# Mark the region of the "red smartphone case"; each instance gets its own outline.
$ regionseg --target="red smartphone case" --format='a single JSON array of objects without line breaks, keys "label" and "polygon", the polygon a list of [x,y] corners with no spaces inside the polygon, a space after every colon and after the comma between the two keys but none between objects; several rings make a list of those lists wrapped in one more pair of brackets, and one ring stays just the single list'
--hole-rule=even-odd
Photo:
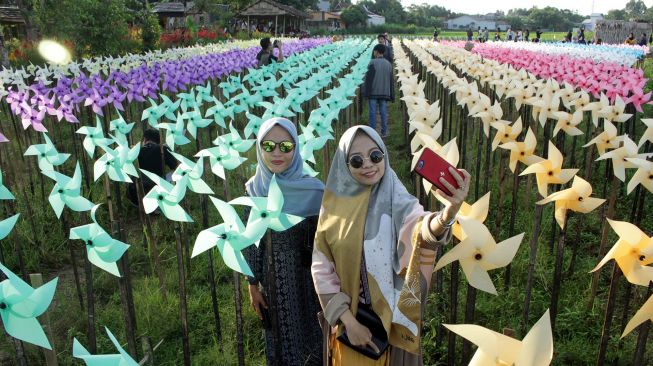
[{"label": "red smartphone case", "polygon": [[455,178],[449,170],[449,167],[453,167],[461,179],[464,175],[443,158],[430,149],[424,148],[422,153],[413,171],[428,181],[448,195],[452,194],[439,180],[439,178],[443,178],[453,186],[458,188],[458,184]]}]

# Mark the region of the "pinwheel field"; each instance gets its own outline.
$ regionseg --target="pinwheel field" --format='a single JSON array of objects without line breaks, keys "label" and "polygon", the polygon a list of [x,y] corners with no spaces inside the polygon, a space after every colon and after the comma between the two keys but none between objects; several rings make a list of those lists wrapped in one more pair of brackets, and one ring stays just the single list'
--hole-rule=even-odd
[{"label": "pinwheel field", "polygon": [[[99,364],[103,354],[111,364],[200,365],[266,364],[261,323],[248,304],[243,275],[252,272],[241,251],[265,238],[269,230],[284,231],[304,219],[281,212],[284,196],[273,179],[268,198],[245,197],[244,184],[256,169],[255,141],[262,121],[283,116],[297,123],[305,173],[325,180],[339,137],[349,126],[367,123],[367,108],[360,91],[376,39],[372,37],[350,37],[334,42],[329,38],[283,39],[285,61],[256,69],[257,42],[243,41],[150,52],[1,71],[0,168],[0,270],[4,275],[0,288],[0,311],[4,332],[0,349],[0,365]],[[653,365],[653,215],[653,118],[650,107],[653,66],[646,47],[612,45],[594,46],[489,42],[469,47],[463,42],[398,37],[393,38],[396,99],[390,106],[389,161],[401,180],[428,210],[438,210],[441,204],[429,184],[411,172],[422,149],[428,148],[472,175],[473,185],[453,227],[454,242],[439,251],[422,332],[425,365],[488,364],[500,359],[514,365]],[[137,165],[144,129],[157,129],[179,163],[169,181]],[[134,183],[139,205],[132,205],[126,197],[130,185]],[[145,192],[140,178],[146,176],[156,185]]]}]

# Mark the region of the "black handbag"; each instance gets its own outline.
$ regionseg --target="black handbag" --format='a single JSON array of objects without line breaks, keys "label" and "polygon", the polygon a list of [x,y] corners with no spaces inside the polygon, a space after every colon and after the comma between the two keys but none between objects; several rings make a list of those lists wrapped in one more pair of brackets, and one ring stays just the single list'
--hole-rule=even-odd
[{"label": "black handbag", "polygon": [[349,347],[362,354],[377,361],[387,349],[389,345],[387,333],[380,318],[372,309],[370,305],[363,304],[359,304],[357,311],[356,318],[359,323],[369,329],[372,335],[372,340],[379,350],[379,354],[368,346],[356,346],[351,344],[347,336],[346,329],[337,339]]}]

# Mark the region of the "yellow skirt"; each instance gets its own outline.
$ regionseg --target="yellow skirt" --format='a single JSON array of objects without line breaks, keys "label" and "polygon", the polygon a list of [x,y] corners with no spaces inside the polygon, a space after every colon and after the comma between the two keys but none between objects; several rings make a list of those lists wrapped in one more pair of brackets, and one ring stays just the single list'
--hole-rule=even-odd
[{"label": "yellow skirt", "polygon": [[389,366],[390,356],[389,358],[390,347],[378,360],[374,360],[359,353],[338,340],[332,334],[331,341],[331,349],[332,359],[331,366]]}]

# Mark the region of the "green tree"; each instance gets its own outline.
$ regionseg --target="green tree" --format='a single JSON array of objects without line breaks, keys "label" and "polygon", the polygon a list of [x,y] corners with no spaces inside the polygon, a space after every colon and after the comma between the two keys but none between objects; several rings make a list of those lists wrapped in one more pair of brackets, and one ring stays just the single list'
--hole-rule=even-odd
[{"label": "green tree", "polygon": [[371,8],[370,10],[376,13],[385,17],[387,23],[401,23],[405,22],[406,18],[406,13],[401,4],[398,0],[376,0],[376,5],[373,11]]},{"label": "green tree", "polygon": [[313,8],[317,5],[318,1],[319,0],[278,0],[278,2],[284,4],[292,6],[300,10],[304,10],[306,9]]},{"label": "green tree", "polygon": [[612,9],[605,15],[605,19],[608,20],[625,20],[629,17],[625,9]]},{"label": "green tree", "polygon": [[367,15],[363,9],[361,5],[357,4],[349,7],[341,13],[341,18],[345,23],[347,27],[361,27],[366,25]]},{"label": "green tree", "polygon": [[630,0],[626,5],[624,9],[630,18],[641,19],[644,15],[647,9],[647,7],[642,0]]}]

